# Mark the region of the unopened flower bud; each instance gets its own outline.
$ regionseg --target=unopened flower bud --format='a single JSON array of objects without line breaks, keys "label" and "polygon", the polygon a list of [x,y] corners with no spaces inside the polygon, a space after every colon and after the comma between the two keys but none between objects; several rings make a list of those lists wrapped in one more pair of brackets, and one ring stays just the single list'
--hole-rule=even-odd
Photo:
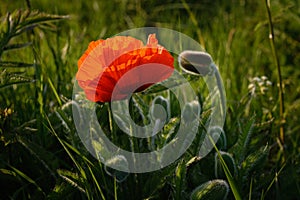
[{"label": "unopened flower bud", "polygon": [[157,96],[153,101],[152,103],[151,110],[151,114],[154,119],[159,119],[163,121],[168,121],[170,118],[170,107],[168,99],[165,98],[161,96]]},{"label": "unopened flower bud", "polygon": [[207,75],[211,70],[211,64],[213,63],[212,59],[210,55],[204,52],[198,51],[194,51],[186,50],[188,51],[183,51],[178,57],[178,61],[180,66],[182,67],[184,71],[189,72],[187,73],[199,74],[203,76]]},{"label": "unopened flower bud", "polygon": [[201,108],[198,101],[194,101],[187,103],[184,107],[182,117],[184,122],[187,123],[193,122],[194,120],[198,120]]}]

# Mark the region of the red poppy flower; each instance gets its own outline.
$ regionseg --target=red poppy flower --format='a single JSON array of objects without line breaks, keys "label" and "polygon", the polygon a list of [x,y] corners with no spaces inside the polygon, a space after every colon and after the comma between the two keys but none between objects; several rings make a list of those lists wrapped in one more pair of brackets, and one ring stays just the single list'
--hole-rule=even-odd
[{"label": "red poppy flower", "polygon": [[79,85],[84,91],[88,99],[94,102],[106,102],[128,98],[132,92],[139,92],[156,83],[167,79],[172,73],[174,69],[174,59],[166,49],[158,44],[155,34],[149,34],[147,45],[144,45],[142,41],[129,36],[117,36],[103,40],[92,41],[89,45],[88,48],[78,61],[78,70],[76,77]]}]

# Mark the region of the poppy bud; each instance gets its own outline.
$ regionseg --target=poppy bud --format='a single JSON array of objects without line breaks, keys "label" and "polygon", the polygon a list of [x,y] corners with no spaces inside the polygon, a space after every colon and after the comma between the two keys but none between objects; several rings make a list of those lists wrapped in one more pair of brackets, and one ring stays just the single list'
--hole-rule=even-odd
[{"label": "poppy bud", "polygon": [[168,121],[169,118],[170,120],[170,108],[169,101],[165,98],[161,96],[157,96],[153,101],[152,103],[151,110],[151,114],[154,119],[160,119],[162,121]]},{"label": "poppy bud", "polygon": [[[231,174],[234,176],[237,174],[237,168],[234,160],[231,154],[230,154],[226,152],[220,151],[220,154],[226,165]],[[218,153],[215,153],[215,176],[218,178],[226,179],[226,175],[223,168],[221,161],[221,159],[219,157]]]},{"label": "poppy bud", "polygon": [[182,117],[184,122],[187,123],[189,123],[193,121],[198,119],[200,112],[201,108],[198,101],[194,101],[190,102],[184,106]]},{"label": "poppy bud", "polygon": [[187,51],[183,51],[178,57],[178,60],[179,64],[183,70],[189,73],[202,75],[203,76],[207,75],[212,69],[211,68],[213,61],[210,55],[204,52],[199,51],[195,51],[185,50]]},{"label": "poppy bud", "polygon": [[[129,170],[129,165],[127,159],[122,155],[117,155],[111,158],[112,159],[107,160],[105,164],[105,168],[104,168],[107,174],[113,177],[115,177],[118,182],[123,182],[129,175],[130,174],[126,172]],[[122,171],[114,169],[108,166],[113,166],[113,167],[121,169]]]},{"label": "poppy bud", "polygon": [[226,181],[218,179],[214,179],[216,180],[209,181],[197,187],[191,194],[190,199],[193,200],[219,199],[226,199],[229,191],[229,187]]}]

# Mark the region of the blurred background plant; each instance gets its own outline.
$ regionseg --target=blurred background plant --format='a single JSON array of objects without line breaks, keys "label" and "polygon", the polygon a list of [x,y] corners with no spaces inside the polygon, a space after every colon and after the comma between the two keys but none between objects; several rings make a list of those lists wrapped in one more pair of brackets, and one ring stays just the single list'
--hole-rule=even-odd
[{"label": "blurred background plant", "polygon": [[[282,78],[285,97],[285,142],[282,146],[278,139],[280,123],[277,74],[269,41],[268,18],[264,1],[231,0],[227,1],[190,0],[142,1],[128,0],[94,1],[69,0],[65,1],[49,0],[16,1],[2,0],[0,10],[1,19],[0,34],[0,191],[2,199],[62,199],[153,199],[233,199],[239,196],[245,199],[297,199],[300,194],[299,133],[300,95],[300,70],[299,37],[300,7],[298,1],[278,0],[271,1],[271,10],[274,24],[275,43],[282,72]],[[182,32],[200,42],[207,52],[211,54],[220,69],[227,95],[228,107],[226,122],[222,136],[216,145],[216,149],[203,159],[195,157],[201,141],[202,127],[189,150],[173,164],[156,172],[141,174],[125,174],[107,169],[87,152],[77,136],[71,113],[72,100],[72,89],[77,68],[77,61],[91,40],[109,37],[127,29],[145,26],[155,26],[168,28]],[[170,138],[165,137],[169,131],[175,132],[179,122],[178,104],[171,95],[167,95],[167,91],[161,91],[160,95],[169,101],[171,114],[169,123],[156,141],[157,148],[163,146]],[[132,100],[131,105],[138,123],[143,123],[141,115],[147,116],[153,95],[150,90],[148,98],[138,93]],[[208,114],[206,107],[205,87],[200,78],[189,77],[196,89],[201,101],[202,107],[201,119],[205,120]],[[109,106],[105,104],[97,108],[100,122],[109,130]],[[148,141],[142,141],[146,152]],[[125,137],[120,135],[118,143]]]}]

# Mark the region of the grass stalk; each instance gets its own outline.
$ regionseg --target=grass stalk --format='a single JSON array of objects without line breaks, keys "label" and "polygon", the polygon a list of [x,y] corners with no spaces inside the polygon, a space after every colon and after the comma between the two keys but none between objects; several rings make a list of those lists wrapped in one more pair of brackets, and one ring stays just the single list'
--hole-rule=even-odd
[{"label": "grass stalk", "polygon": [[279,171],[275,173],[275,175],[273,179],[264,193],[263,192],[262,199],[265,199],[266,195],[276,181],[278,181],[278,178],[283,169],[285,168],[286,164],[282,164],[284,165],[279,169]]},{"label": "grass stalk", "polygon": [[284,96],[282,78],[281,69],[279,61],[279,59],[277,51],[275,47],[275,43],[274,38],[275,37],[274,32],[274,27],[272,19],[271,10],[270,0],[265,0],[265,3],[267,11],[268,16],[269,30],[269,35],[270,43],[274,61],[277,69],[277,77],[279,84],[279,92],[280,114],[280,127],[279,138],[282,146],[284,143],[284,136],[285,138],[284,127],[285,120],[284,111]]},{"label": "grass stalk", "polygon": [[252,195],[253,183],[253,178],[251,177],[250,187],[249,192],[249,198],[247,199],[251,200],[252,199]]},{"label": "grass stalk", "polygon": [[117,200],[118,199],[117,196],[117,180],[115,175],[114,178],[114,199]]},{"label": "grass stalk", "polygon": [[37,126],[38,130],[40,130],[42,134],[40,134],[41,140],[41,144],[44,145],[45,145],[45,138],[43,122],[44,116],[44,94],[43,96],[44,90],[44,80],[43,69],[40,62],[41,58],[39,54],[38,44],[36,40],[35,42],[35,46],[32,47],[33,55],[34,55],[35,77],[36,81],[35,86],[35,99],[36,108],[35,113],[37,121]]},{"label": "grass stalk", "polygon": [[100,193],[102,200],[106,200],[106,199],[102,190],[99,183],[98,182],[98,181],[95,176],[92,170],[88,164],[87,166],[89,170],[93,180],[96,185],[97,188]]}]

